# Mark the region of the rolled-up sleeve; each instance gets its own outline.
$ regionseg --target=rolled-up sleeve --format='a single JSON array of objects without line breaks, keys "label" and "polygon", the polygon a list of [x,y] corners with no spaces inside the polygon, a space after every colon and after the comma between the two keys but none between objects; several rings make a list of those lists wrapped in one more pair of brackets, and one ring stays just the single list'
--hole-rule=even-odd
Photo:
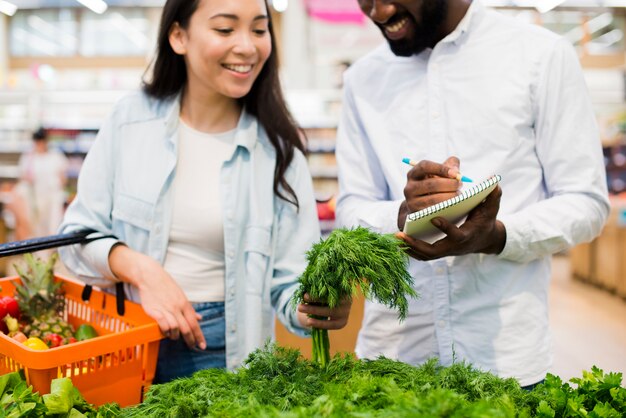
[{"label": "rolled-up sleeve", "polygon": [[306,253],[312,245],[320,240],[320,229],[313,189],[312,182],[305,158],[300,152],[296,152],[290,168],[287,173],[287,181],[298,197],[299,209],[290,203],[282,201],[282,208],[277,232],[276,245],[271,293],[272,304],[279,319],[291,333],[302,336],[308,335],[309,331],[301,326],[298,320],[296,311],[291,303],[292,296],[299,285],[297,280],[306,267]]},{"label": "rolled-up sleeve", "polygon": [[579,243],[590,241],[600,233],[607,219],[610,207],[608,197],[605,171],[599,134],[594,113],[577,56],[569,43],[560,38],[550,51],[538,76],[534,98],[536,152],[543,170],[547,199],[530,205],[523,209],[500,217],[506,228],[507,236],[505,247],[499,257],[510,261],[526,262],[563,250]]},{"label": "rolled-up sleeve", "polygon": [[[114,128],[115,112],[107,119],[99,131],[96,139],[85,159],[79,177],[76,197],[69,206],[59,229],[60,234],[87,228],[109,235],[113,234],[111,218],[113,185],[115,180],[114,163],[116,153],[114,139]],[[108,256],[111,248],[120,241],[114,238],[105,238],[86,244],[78,244],[60,248],[59,252],[62,260],[69,270],[87,283],[101,287],[111,287],[117,280],[109,267]]]}]

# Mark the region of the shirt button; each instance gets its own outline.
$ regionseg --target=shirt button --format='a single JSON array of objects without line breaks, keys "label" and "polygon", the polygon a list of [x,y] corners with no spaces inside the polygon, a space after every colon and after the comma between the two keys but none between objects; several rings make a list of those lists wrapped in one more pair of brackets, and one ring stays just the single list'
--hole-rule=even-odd
[{"label": "shirt button", "polygon": [[234,258],[234,253],[233,251],[229,251],[228,254],[229,258],[232,258],[230,259]]},{"label": "shirt button", "polygon": [[444,273],[444,269],[440,267],[437,267],[435,271],[437,275],[442,275]]},{"label": "shirt button", "polygon": [[433,64],[432,66],[433,70],[438,71],[439,69],[439,65],[437,64]]},{"label": "shirt button", "polygon": [[236,331],[236,325],[232,325],[231,328],[231,333],[235,333]]},{"label": "shirt button", "polygon": [[230,289],[230,294],[231,296],[235,296],[235,289],[233,288]]},{"label": "shirt button", "polygon": [[446,322],[444,320],[440,320],[439,322],[438,320],[438,325],[440,328],[444,328],[446,326]]},{"label": "shirt button", "polygon": [[432,118],[435,119],[439,118],[440,114],[440,113],[436,111],[432,113]]}]

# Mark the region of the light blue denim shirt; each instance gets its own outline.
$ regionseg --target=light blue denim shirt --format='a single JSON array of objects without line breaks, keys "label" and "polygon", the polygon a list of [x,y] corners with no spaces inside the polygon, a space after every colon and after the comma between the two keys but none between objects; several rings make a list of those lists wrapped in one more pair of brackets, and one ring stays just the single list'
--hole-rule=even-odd
[{"label": "light blue denim shirt", "polygon": [[[306,265],[305,252],[321,238],[311,178],[304,155],[297,150],[285,177],[299,199],[299,208],[277,197],[273,191],[275,151],[257,120],[243,110],[238,124],[233,155],[223,165],[220,178],[224,217],[226,347],[227,368],[239,366],[249,353],[273,336],[274,311],[290,331],[299,335],[306,335],[307,331],[299,326],[296,315],[289,302],[297,286],[296,281]],[[146,254],[163,263],[167,248],[173,203],[172,182],[176,172],[179,112],[179,98],[167,101],[157,101],[139,92],[121,99],[101,128],[81,170],[76,198],[68,208],[60,232],[67,232],[85,227],[112,234],[131,248]],[[59,249],[65,265],[85,282],[104,288],[111,288],[117,280],[108,266],[108,254],[116,239],[104,239],[85,245],[76,245]],[[126,293],[131,300],[139,301],[138,289],[126,284]]]}]

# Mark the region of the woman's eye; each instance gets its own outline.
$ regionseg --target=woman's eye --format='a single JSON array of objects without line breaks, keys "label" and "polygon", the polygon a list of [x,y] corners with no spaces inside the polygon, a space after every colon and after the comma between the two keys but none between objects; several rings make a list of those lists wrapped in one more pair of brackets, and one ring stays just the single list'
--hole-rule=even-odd
[{"label": "woman's eye", "polygon": [[229,28],[220,28],[216,29],[213,29],[217,32],[221,34],[229,34],[233,32],[233,29]]},{"label": "woman's eye", "polygon": [[256,29],[258,30],[254,30],[253,32],[258,35],[263,35],[267,33],[267,30],[265,29]]}]

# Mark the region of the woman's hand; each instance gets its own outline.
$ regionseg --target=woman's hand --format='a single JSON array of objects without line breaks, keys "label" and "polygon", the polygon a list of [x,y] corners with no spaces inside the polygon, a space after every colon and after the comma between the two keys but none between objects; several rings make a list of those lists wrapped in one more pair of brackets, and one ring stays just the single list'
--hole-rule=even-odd
[{"label": "woman's hand", "polygon": [[[346,326],[349,317],[352,301],[347,298],[342,299],[339,305],[332,309],[325,305],[322,305],[310,300],[309,295],[305,293],[304,297],[305,303],[298,305],[298,317],[300,324],[304,327],[331,330],[337,330]],[[309,316],[312,315],[326,319],[317,319]]]},{"label": "woman's hand", "polygon": [[201,317],[196,312],[182,290],[178,285],[159,263],[147,255],[137,252],[124,245],[118,245],[113,247],[109,255],[109,264],[112,271],[120,280],[127,282],[138,288],[142,307],[148,315],[157,321],[161,330],[165,336],[175,340],[182,337],[189,348],[206,349],[206,342],[198,321]]}]

